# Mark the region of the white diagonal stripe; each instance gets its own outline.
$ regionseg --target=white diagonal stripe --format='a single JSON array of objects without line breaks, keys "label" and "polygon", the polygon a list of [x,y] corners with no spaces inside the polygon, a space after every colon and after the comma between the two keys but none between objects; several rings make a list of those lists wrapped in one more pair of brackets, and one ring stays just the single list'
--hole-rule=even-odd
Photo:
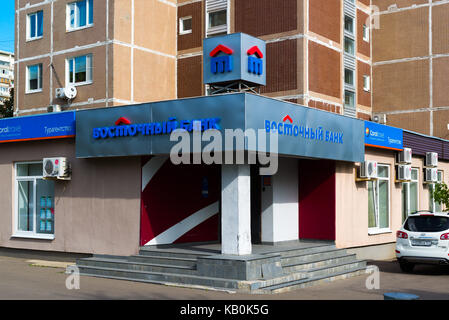
[{"label": "white diagonal stripe", "polygon": [[200,210],[186,218],[157,236],[147,243],[146,242],[145,246],[151,245],[168,244],[172,243],[185,234],[200,224],[205,221],[219,212],[219,203],[218,201]]},{"label": "white diagonal stripe", "polygon": [[143,192],[150,181],[166,161],[169,158],[166,156],[156,156],[152,158],[143,166],[142,171],[142,192]]}]

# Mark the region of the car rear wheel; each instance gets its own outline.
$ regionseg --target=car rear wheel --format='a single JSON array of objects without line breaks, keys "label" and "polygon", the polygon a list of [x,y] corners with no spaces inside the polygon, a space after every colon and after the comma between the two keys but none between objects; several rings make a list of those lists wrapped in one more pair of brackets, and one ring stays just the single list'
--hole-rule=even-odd
[{"label": "car rear wheel", "polygon": [[415,266],[415,264],[407,262],[401,261],[400,263],[399,261],[400,269],[404,272],[408,273],[412,272]]}]

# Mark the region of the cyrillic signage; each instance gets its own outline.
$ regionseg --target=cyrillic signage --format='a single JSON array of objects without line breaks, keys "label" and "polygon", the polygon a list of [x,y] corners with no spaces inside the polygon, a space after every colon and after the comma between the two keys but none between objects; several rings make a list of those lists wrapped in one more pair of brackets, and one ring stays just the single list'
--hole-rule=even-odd
[{"label": "cyrillic signage", "polygon": [[369,121],[365,121],[365,145],[367,146],[386,149],[397,150],[403,150],[403,131],[402,129],[384,125]]}]

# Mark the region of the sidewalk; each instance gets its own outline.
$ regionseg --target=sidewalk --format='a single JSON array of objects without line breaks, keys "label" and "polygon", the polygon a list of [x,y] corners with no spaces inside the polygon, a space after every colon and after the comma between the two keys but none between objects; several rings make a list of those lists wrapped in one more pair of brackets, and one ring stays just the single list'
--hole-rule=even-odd
[{"label": "sidewalk", "polygon": [[[403,274],[395,261],[383,261],[369,262],[368,265],[377,265],[380,270],[380,290],[370,290],[366,288],[366,282],[370,274],[360,276],[281,294],[269,295],[253,295],[167,286],[99,278],[87,277],[81,277],[79,290],[68,290],[65,285],[67,276],[63,267],[70,259],[59,259],[55,257],[34,257],[15,255],[0,255],[0,299],[20,299],[57,300],[74,299],[80,300],[111,299],[159,299],[170,300],[174,299],[187,300],[298,300],[383,300],[383,293],[395,291],[417,294],[421,299],[444,300],[449,300],[449,267],[435,266],[417,266],[414,274]],[[36,265],[52,265],[56,267],[33,266]],[[48,259],[53,262],[47,264]]]}]

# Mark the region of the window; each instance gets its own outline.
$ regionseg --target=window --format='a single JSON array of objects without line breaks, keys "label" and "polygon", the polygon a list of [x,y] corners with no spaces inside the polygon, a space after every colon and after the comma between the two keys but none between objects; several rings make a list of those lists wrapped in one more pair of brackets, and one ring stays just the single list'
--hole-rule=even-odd
[{"label": "window", "polygon": [[354,86],[354,70],[349,69],[345,69],[345,74],[344,72],[345,78],[345,84],[352,86]]},{"label": "window", "polygon": [[38,64],[36,65],[28,66],[27,69],[27,83],[26,92],[29,93],[38,92],[42,90],[42,64]]},{"label": "window", "polygon": [[188,34],[192,32],[192,17],[190,16],[188,17],[184,17],[179,19],[179,34]]},{"label": "window", "polygon": [[415,168],[412,168],[411,177],[411,182],[406,182],[402,184],[402,221],[404,222],[409,215],[414,212],[418,211],[418,202],[419,196],[418,192],[419,188],[418,189],[419,184],[418,180],[419,176],[419,170]]},{"label": "window", "polygon": [[348,16],[345,16],[344,19],[344,30],[352,34],[354,33],[354,19]]},{"label": "window", "polygon": [[209,15],[209,28],[212,28],[225,25],[227,24],[227,10],[219,10],[221,11],[210,12]]},{"label": "window", "polygon": [[345,107],[348,107],[355,108],[355,93],[351,91],[346,90],[345,93]]},{"label": "window", "polygon": [[370,28],[366,25],[364,23],[363,28],[363,40],[367,42],[369,42],[370,36]]},{"label": "window", "polygon": [[92,55],[85,55],[83,56],[74,57],[66,60],[66,66],[67,70],[66,74],[67,76],[66,83],[73,85],[79,85],[92,83]]},{"label": "window", "polygon": [[43,11],[39,11],[28,15],[27,22],[27,40],[33,40],[37,39],[42,38],[43,34]]},{"label": "window", "polygon": [[345,37],[344,40],[344,49],[345,53],[347,53],[353,55],[355,54],[354,40],[351,39],[347,37]]},{"label": "window", "polygon": [[70,3],[67,6],[67,30],[70,31],[92,26],[93,24],[93,0],[84,0]]},{"label": "window", "polygon": [[378,179],[373,181],[368,181],[368,222],[369,232],[373,233],[389,231],[390,197],[390,166],[378,164]]},{"label": "window", "polygon": [[[433,198],[433,193],[435,188],[435,184],[429,184],[429,210],[432,212],[440,212],[442,211],[442,207],[441,203],[435,202]],[[439,170],[438,173],[438,183],[441,183],[443,180],[443,172]]]},{"label": "window", "polygon": [[364,75],[363,78],[363,90],[369,92],[370,90],[371,83],[370,82],[370,76]]},{"label": "window", "polygon": [[15,229],[14,236],[25,237],[31,237],[53,239],[54,231],[54,181],[47,180],[43,180],[42,175],[43,171],[42,162],[32,162],[30,163],[17,163],[15,166],[16,177],[15,188],[16,207],[15,214]]}]

